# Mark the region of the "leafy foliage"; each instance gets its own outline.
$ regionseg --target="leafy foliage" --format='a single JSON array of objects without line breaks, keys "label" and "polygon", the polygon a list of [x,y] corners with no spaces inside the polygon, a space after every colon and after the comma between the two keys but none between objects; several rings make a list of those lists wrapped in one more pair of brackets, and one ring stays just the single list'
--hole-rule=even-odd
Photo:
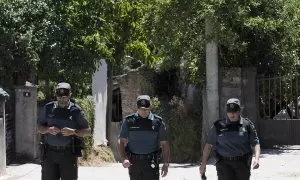
[{"label": "leafy foliage", "polygon": [[[175,66],[179,66],[184,61],[186,65],[187,79],[197,84],[203,84],[205,75],[205,44],[213,39],[218,43],[218,47],[221,66],[232,67],[252,66],[257,67],[260,74],[285,74],[296,70],[297,62],[299,65],[299,55],[297,46],[299,45],[299,32],[297,27],[299,15],[299,3],[294,0],[289,1],[273,0],[269,1],[263,0],[248,0],[244,1],[238,0],[231,1],[225,0],[207,0],[203,1],[177,0],[166,1],[159,7],[153,13],[152,19],[149,20],[155,28],[148,31],[152,41],[158,52],[163,58],[163,66],[167,68]],[[209,21],[213,25],[212,34],[209,36],[205,34],[205,20]]]},{"label": "leafy foliage", "polygon": [[[166,124],[169,139],[171,146],[171,162],[183,163],[190,162],[195,162],[196,159],[199,159],[200,151],[200,142],[198,141],[199,129],[197,126],[198,125],[196,121],[200,120],[187,112],[187,106],[183,102],[183,100],[175,96],[166,104],[161,103],[158,98],[153,98],[152,101],[153,107],[152,112],[162,116],[163,120]],[[198,149],[194,149],[194,147]]]},{"label": "leafy foliage", "polygon": [[[91,79],[93,74],[100,64],[100,59],[104,58],[108,62],[116,65],[116,74],[122,73],[122,63],[127,57],[131,57],[132,63],[135,64],[140,61],[149,66],[155,59],[150,50],[147,41],[147,37],[142,26],[145,20],[144,16],[149,12],[152,1],[147,1],[139,2],[127,0],[128,1],[113,1],[107,0],[101,1],[93,0],[89,1],[83,0],[59,1],[46,0],[34,1],[12,0],[12,1],[0,1],[1,17],[1,26],[0,30],[1,42],[1,46],[0,50],[2,55],[0,72],[2,76],[16,72],[31,74],[37,74],[40,81],[46,81],[46,85],[51,81],[67,81],[71,82],[75,90],[74,95],[83,96],[90,93],[91,87]],[[7,81],[12,83],[12,78],[8,76]],[[50,95],[46,93],[46,98]]]},{"label": "leafy foliage", "polygon": [[11,82],[11,76],[6,76],[18,71],[34,71],[37,69],[36,66],[39,60],[39,53],[41,49],[47,38],[47,30],[50,24],[47,18],[51,18],[52,15],[48,8],[50,7],[43,1],[26,1],[17,0],[13,1],[0,1],[0,55],[1,53],[0,67],[1,83],[5,84]]},{"label": "leafy foliage", "polygon": [[[94,106],[95,108],[93,97],[89,96],[87,98],[81,99],[76,99],[76,103],[78,103],[83,110],[85,114],[85,117],[88,121],[92,131],[92,135],[94,130],[95,117]],[[91,154],[91,153],[93,149],[93,136],[87,136],[89,137],[84,137],[85,146],[85,150],[83,152],[83,159],[87,159],[89,154]]]}]

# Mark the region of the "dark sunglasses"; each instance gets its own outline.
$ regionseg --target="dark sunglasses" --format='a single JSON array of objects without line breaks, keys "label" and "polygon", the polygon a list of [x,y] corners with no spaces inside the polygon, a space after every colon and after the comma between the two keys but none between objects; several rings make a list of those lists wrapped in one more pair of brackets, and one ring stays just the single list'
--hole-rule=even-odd
[{"label": "dark sunglasses", "polygon": [[226,110],[227,112],[231,113],[240,111],[240,107],[238,105],[234,104],[228,104]]},{"label": "dark sunglasses", "polygon": [[69,96],[70,94],[70,93],[69,89],[65,89],[61,88],[63,89],[57,89],[56,92],[56,96],[60,97],[65,96]]}]

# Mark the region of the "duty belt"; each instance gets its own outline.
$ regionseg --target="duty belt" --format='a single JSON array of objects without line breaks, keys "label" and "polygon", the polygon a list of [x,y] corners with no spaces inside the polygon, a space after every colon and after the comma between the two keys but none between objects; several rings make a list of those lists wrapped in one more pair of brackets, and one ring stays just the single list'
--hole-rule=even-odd
[{"label": "duty belt", "polygon": [[247,154],[240,156],[231,156],[227,157],[229,156],[224,156],[218,155],[220,159],[224,160],[235,161],[248,160],[248,159],[250,155],[250,153],[247,153]]},{"label": "duty belt", "polygon": [[72,149],[72,146],[71,145],[63,146],[55,146],[47,144],[47,146],[48,150],[53,151],[68,151]]},{"label": "duty belt", "polygon": [[138,154],[130,153],[130,159],[135,160],[152,160],[153,158],[157,158],[158,156],[158,154],[156,153],[142,154]]}]

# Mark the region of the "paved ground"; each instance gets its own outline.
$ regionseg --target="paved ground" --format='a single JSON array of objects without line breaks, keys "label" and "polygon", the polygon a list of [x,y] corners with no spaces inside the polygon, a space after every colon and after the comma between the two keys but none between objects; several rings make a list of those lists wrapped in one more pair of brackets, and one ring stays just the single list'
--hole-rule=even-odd
[{"label": "paved ground", "polygon": [[[295,180],[300,179],[300,170],[299,166],[300,162],[300,150],[264,150],[261,156],[260,165],[260,169],[252,171],[252,180]],[[79,167],[79,180],[129,180],[127,173],[127,169],[122,168],[120,164],[111,164],[105,167]],[[25,164],[23,165],[11,165],[7,167],[7,175],[0,178],[0,180],[40,180],[40,166],[35,164]],[[169,170],[169,175],[161,180],[199,180],[198,167],[196,166],[184,164],[181,165],[177,164],[172,164]],[[207,165],[207,175],[208,179],[217,180],[216,174],[215,167],[212,165]]]}]

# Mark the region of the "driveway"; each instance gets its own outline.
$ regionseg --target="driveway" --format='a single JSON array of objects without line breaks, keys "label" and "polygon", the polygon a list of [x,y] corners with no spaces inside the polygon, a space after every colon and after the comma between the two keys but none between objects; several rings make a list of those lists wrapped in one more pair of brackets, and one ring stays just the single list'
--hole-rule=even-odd
[{"label": "driveway", "polygon": [[[257,170],[253,170],[251,178],[253,180],[295,180],[300,179],[300,170],[299,166],[300,162],[300,150],[280,150],[268,149],[262,151],[260,163],[260,168]],[[120,164],[110,164],[105,167],[79,167],[79,180],[129,180],[127,173],[127,169],[122,168]],[[36,164],[24,164],[22,165],[11,165],[7,167],[7,175],[0,178],[0,180],[40,180],[40,166]],[[199,180],[200,178],[198,172],[198,166],[194,165],[186,164],[171,164],[168,176],[160,179],[165,180]],[[207,165],[207,175],[208,179],[216,180],[217,178],[215,168],[216,167],[212,165]]]}]

